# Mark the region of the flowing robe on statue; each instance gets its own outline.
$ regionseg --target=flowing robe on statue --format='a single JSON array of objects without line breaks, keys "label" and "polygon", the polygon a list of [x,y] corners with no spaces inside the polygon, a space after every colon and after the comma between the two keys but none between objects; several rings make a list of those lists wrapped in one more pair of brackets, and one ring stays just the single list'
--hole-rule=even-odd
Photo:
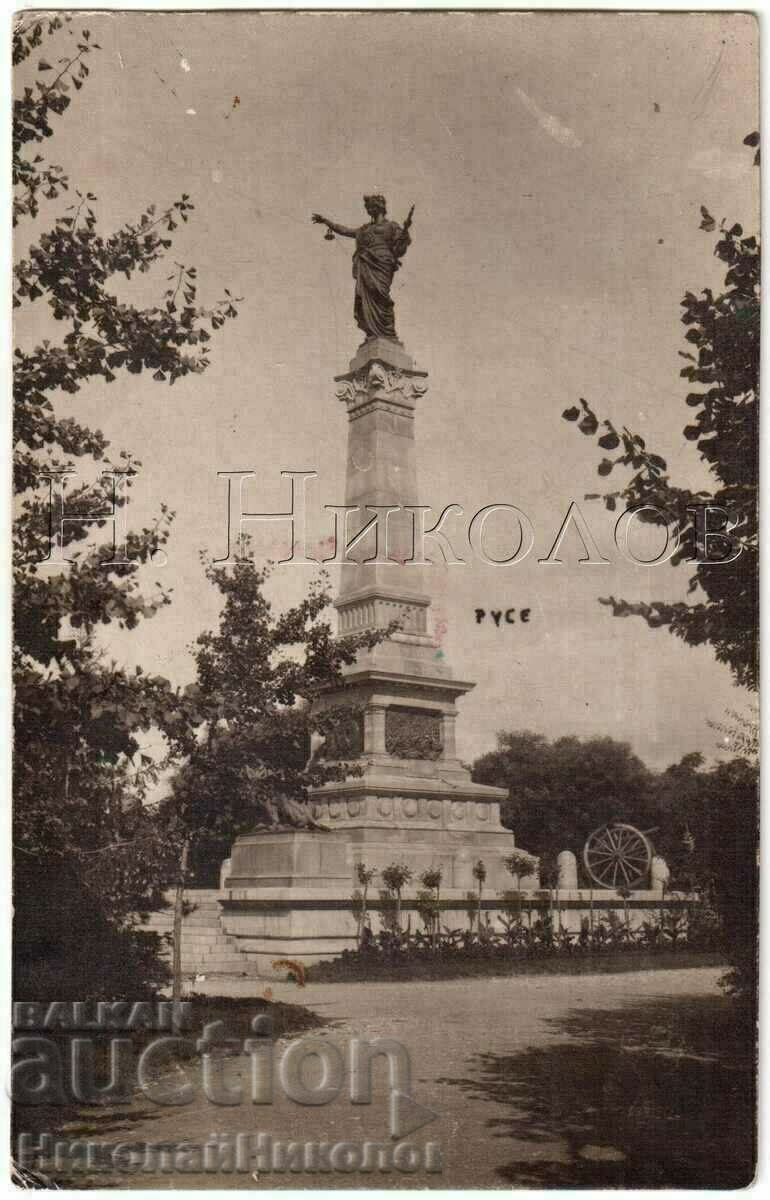
[{"label": "flowing robe on statue", "polygon": [[400,264],[400,260],[411,241],[410,234],[394,222],[385,220],[363,226],[356,231],[356,250],[353,257],[353,275],[356,282],[354,308],[355,321],[368,337],[381,337],[396,340],[394,305],[389,293],[394,275]]}]

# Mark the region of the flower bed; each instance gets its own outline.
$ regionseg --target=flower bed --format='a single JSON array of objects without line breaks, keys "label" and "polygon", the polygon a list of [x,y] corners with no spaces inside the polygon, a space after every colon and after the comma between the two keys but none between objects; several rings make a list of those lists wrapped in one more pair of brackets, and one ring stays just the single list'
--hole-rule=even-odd
[{"label": "flower bed", "polygon": [[502,930],[480,924],[480,929],[433,929],[429,931],[385,930],[375,937],[365,927],[358,950],[346,951],[332,962],[316,964],[308,969],[308,980],[395,978],[429,978],[501,973],[583,972],[646,969],[668,966],[719,965],[724,961],[719,928],[712,923],[674,912],[664,915],[662,922],[646,921],[635,929],[612,912],[591,927],[586,922],[578,933],[558,926],[549,914],[539,917],[531,926],[518,919],[501,918]]}]

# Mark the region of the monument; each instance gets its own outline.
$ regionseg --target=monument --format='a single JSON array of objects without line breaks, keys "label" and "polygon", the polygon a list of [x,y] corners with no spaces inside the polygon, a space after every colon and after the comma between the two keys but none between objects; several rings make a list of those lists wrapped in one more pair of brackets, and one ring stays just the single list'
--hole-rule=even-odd
[{"label": "monument", "polygon": [[[464,925],[469,893],[477,887],[472,866],[482,858],[491,899],[513,884],[503,859],[514,850],[514,836],[499,821],[504,790],[475,783],[455,752],[457,701],[475,685],[455,678],[431,631],[430,575],[441,567],[414,563],[412,516],[405,508],[419,504],[415,434],[417,416],[428,390],[427,373],[419,369],[396,336],[391,281],[409,245],[412,210],[403,227],[387,219],[383,196],[364,197],[370,222],[355,230],[314,214],[313,220],[327,225],[327,236],[354,237],[355,320],[366,336],[345,372],[335,378],[337,401],[344,404],[348,422],[346,505],[358,507],[358,533],[379,513],[388,523],[387,551],[374,545],[375,531],[365,534],[344,567],[335,606],[340,634],[394,630],[345,670],[342,684],[320,695],[317,704],[350,710],[344,745],[324,747],[327,755],[356,763],[361,773],[316,789],[307,800],[318,829],[262,829],[237,839],[222,874],[223,927],[267,974],[274,959],[292,957],[310,964],[355,946],[356,922],[350,905],[359,862],[378,871],[397,861],[412,870],[416,889],[421,872],[438,866],[442,873],[442,908],[455,912],[444,923]],[[520,881],[526,889],[539,886],[535,876]],[[408,910],[414,890],[405,889],[404,908]],[[378,916],[376,901],[372,906],[376,933]]]}]

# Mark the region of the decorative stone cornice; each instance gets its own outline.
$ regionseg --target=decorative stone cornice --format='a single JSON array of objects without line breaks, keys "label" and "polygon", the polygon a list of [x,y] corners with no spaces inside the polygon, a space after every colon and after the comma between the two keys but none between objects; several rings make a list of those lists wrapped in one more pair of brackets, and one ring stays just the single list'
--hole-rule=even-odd
[{"label": "decorative stone cornice", "polygon": [[362,369],[337,377],[336,397],[342,402],[346,403],[350,419],[359,417],[375,409],[389,411],[412,418],[417,399],[426,393],[428,385],[426,372],[405,369],[391,366],[377,359],[366,364]]}]

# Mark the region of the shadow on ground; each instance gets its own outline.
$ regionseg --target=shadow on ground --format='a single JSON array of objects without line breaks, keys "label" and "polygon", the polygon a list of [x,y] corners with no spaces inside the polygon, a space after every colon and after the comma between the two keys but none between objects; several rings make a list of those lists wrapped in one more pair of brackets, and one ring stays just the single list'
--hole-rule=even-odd
[{"label": "shadow on ground", "polygon": [[470,1061],[471,1076],[442,1080],[463,1090],[470,1098],[509,1107],[507,1115],[490,1117],[487,1123],[495,1136],[509,1138],[516,1154],[497,1174],[509,1185],[537,1187],[647,1187],[734,1188],[749,1185],[755,1168],[753,1039],[750,1019],[727,997],[680,996],[675,998],[636,1002],[608,1010],[571,1010],[566,1017],[547,1021],[554,1043],[512,1055],[482,1054]]}]

